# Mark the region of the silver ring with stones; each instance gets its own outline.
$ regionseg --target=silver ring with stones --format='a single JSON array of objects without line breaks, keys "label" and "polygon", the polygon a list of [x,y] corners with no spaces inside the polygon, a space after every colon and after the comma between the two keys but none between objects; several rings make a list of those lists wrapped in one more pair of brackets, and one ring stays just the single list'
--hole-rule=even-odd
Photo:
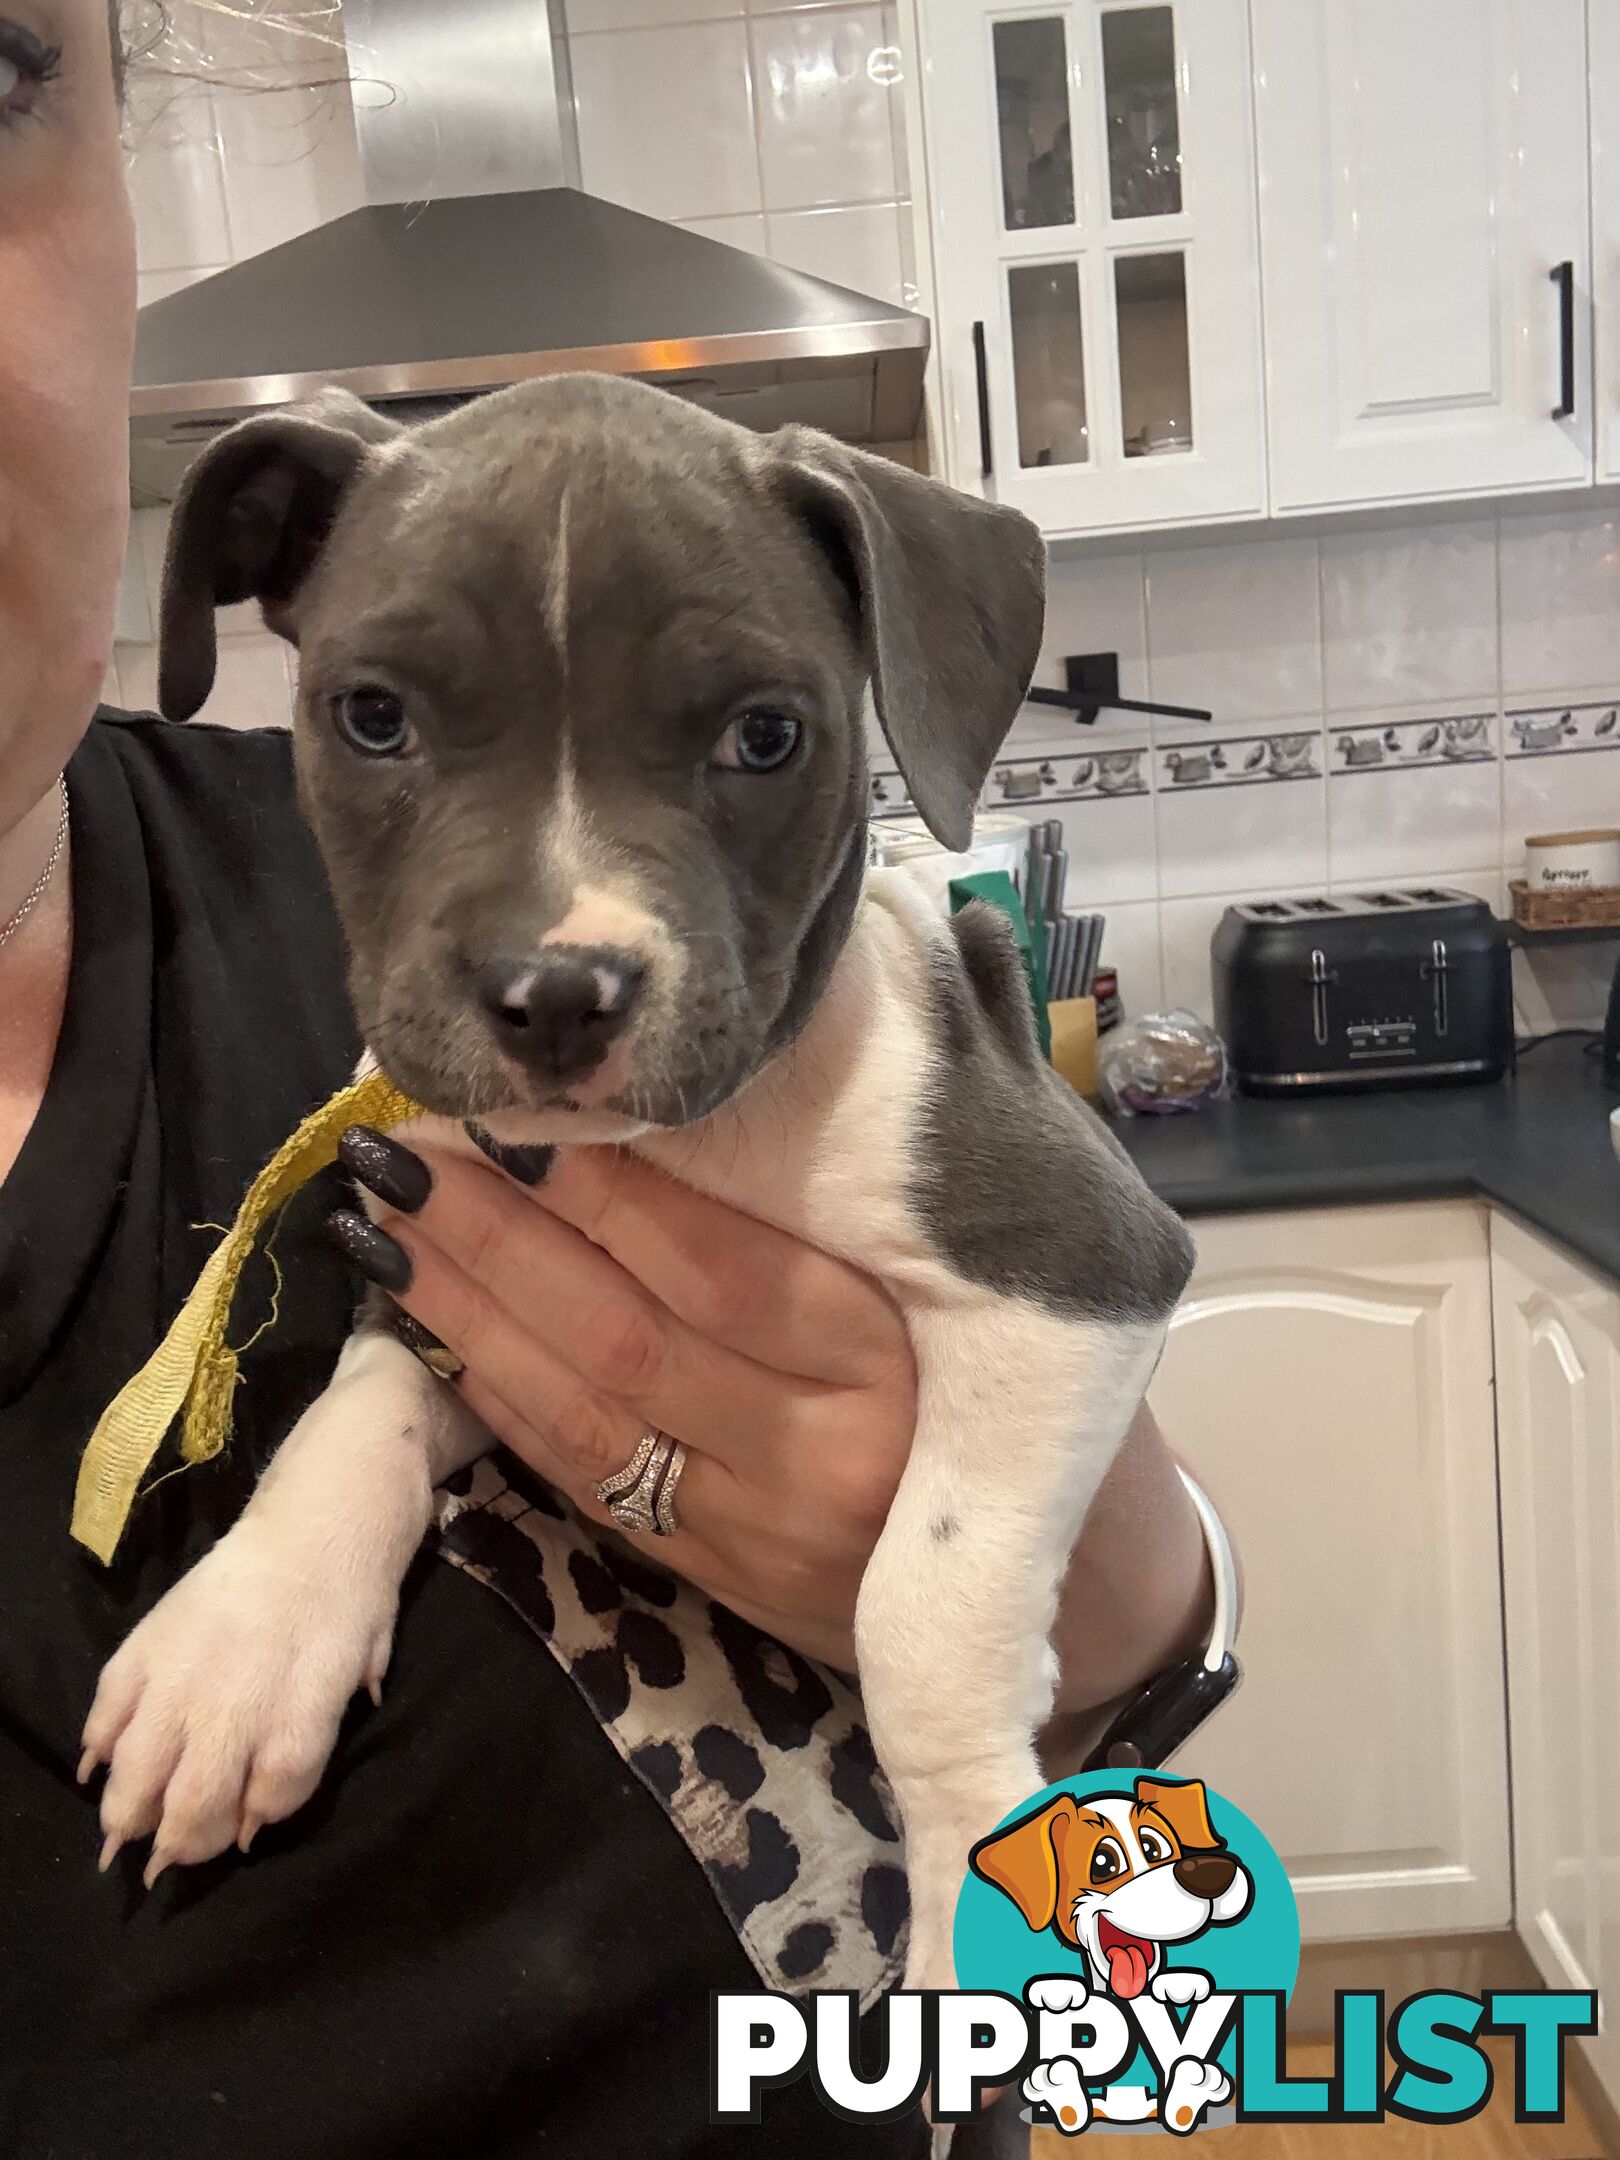
[{"label": "silver ring with stones", "polygon": [[649,1428],[643,1435],[633,1455],[623,1469],[597,1484],[596,1495],[620,1529],[668,1538],[678,1527],[674,1500],[687,1457],[684,1446],[657,1428]]}]

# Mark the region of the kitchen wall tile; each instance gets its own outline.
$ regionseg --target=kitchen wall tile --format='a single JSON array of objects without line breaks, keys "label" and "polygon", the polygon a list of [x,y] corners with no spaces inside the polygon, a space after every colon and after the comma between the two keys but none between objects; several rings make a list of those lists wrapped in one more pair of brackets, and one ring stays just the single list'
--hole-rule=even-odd
[{"label": "kitchen wall tile", "polygon": [[310,86],[296,79],[275,87],[269,77],[258,88],[220,89],[215,101],[233,253],[239,261],[351,211],[364,199],[351,101],[345,84]]},{"label": "kitchen wall tile", "polygon": [[128,710],[139,712],[154,712],[157,708],[158,647],[153,645],[122,645],[115,648],[114,662],[120,685],[120,702]]},{"label": "kitchen wall tile", "polygon": [[1143,700],[1149,696],[1143,560],[1134,552],[1110,556],[1049,562],[1045,632],[1035,680],[1059,689],[1063,687],[1063,656],[1112,651],[1118,652],[1121,694]]},{"label": "kitchen wall tile", "polygon": [[221,642],[215,687],[200,716],[235,728],[288,727],[292,718],[292,675],[289,648],[280,640],[262,631],[257,637]]},{"label": "kitchen wall tile", "polygon": [[985,800],[991,809],[1008,810],[1032,822],[1055,817],[1063,827],[1070,862],[1064,903],[1072,911],[1086,911],[1121,901],[1152,899],[1157,887],[1154,810],[1147,772],[1146,742],[1121,746],[1058,739],[1048,751],[1030,747],[1014,736],[992,768]]},{"label": "kitchen wall tile", "polygon": [[1465,711],[1334,726],[1329,732],[1328,833],[1330,878],[1334,881],[1420,878],[1499,860],[1501,839],[1501,779],[1496,714]]},{"label": "kitchen wall tile", "polygon": [[1293,715],[1260,726],[1219,718],[1203,723],[1164,717],[1150,719],[1155,741],[1157,784],[1163,792],[1179,793],[1194,785],[1262,785],[1274,780],[1319,777],[1324,770],[1323,723],[1318,715]]},{"label": "kitchen wall tile", "polygon": [[899,97],[894,56],[881,7],[831,7],[755,18],[750,27],[765,208],[776,211],[876,200],[894,201],[900,193],[889,104]]},{"label": "kitchen wall tile", "polygon": [[1483,900],[1499,915],[1505,914],[1507,906],[1506,882],[1500,867],[1488,866],[1448,870],[1444,879],[1446,886],[1461,890]]},{"label": "kitchen wall tile", "polygon": [[1538,758],[1544,754],[1575,755],[1615,748],[1620,741],[1620,704],[1610,699],[1584,703],[1559,701],[1533,707],[1510,706],[1505,716],[1504,751],[1509,758]]},{"label": "kitchen wall tile", "polygon": [[1499,770],[1493,764],[1471,769],[1424,768],[1379,773],[1335,775],[1328,785],[1328,865],[1335,881],[1421,880],[1450,873],[1500,845],[1501,804]]},{"label": "kitchen wall tile", "polygon": [[1213,998],[1210,961],[1210,941],[1231,898],[1251,899],[1276,896],[1253,884],[1230,894],[1162,901],[1160,908],[1162,968],[1162,1005],[1165,1010],[1185,1009],[1208,1022],[1213,1020]]},{"label": "kitchen wall tile", "polygon": [[910,188],[910,156],[907,135],[904,85],[907,60],[901,32],[898,0],[883,0],[882,15],[884,50],[878,57],[875,72],[889,91],[888,104],[892,148],[899,192],[906,195]]},{"label": "kitchen wall tile", "polygon": [[1606,688],[1620,681],[1620,516],[1594,510],[1530,516],[1504,515],[1500,527],[1502,684],[1506,697]]},{"label": "kitchen wall tile", "polygon": [[759,157],[755,141],[747,33],[742,22],[715,22],[672,28],[603,33],[571,38],[570,52],[578,117],[583,186],[588,190],[652,215],[679,220],[759,211],[760,201]]},{"label": "kitchen wall tile", "polygon": [[767,222],[769,253],[781,263],[894,305],[902,305],[904,283],[901,252],[901,213],[897,204],[885,203],[820,210],[771,214]]},{"label": "kitchen wall tile", "polygon": [[138,565],[144,584],[151,623],[155,626],[160,618],[162,573],[172,511],[166,507],[133,511],[130,521],[129,556]]},{"label": "kitchen wall tile", "polygon": [[139,269],[147,274],[233,260],[234,252],[227,212],[220,142],[213,98],[199,86],[134,78],[130,87],[128,176],[136,220]]},{"label": "kitchen wall tile", "polygon": [[1125,1017],[1132,1018],[1160,1009],[1162,1002],[1162,972],[1159,913],[1156,903],[1113,904],[1108,910],[1098,968],[1116,970]]},{"label": "kitchen wall tile", "polygon": [[132,533],[127,542],[118,591],[113,637],[116,643],[144,643],[152,641],[157,636],[157,617],[152,605],[139,548]]},{"label": "kitchen wall tile", "polygon": [[1515,951],[1513,967],[1515,1026],[1520,1037],[1540,1035],[1561,1028],[1601,1029],[1605,1020],[1607,999],[1615,963],[1615,948],[1606,942],[1582,946],[1561,946]]},{"label": "kitchen wall tile", "polygon": [[1494,519],[1473,519],[1461,523],[1332,536],[1320,542],[1325,703],[1330,711],[1497,693],[1496,528]]},{"label": "kitchen wall tile", "polygon": [[1493,710],[1463,701],[1433,704],[1418,709],[1398,708],[1384,714],[1335,718],[1327,724],[1328,767],[1331,774],[1438,768],[1473,767],[1500,759],[1499,715]]},{"label": "kitchen wall tile", "polygon": [[[256,637],[236,637],[220,643],[214,689],[197,717],[204,721],[237,728],[288,727],[292,716],[292,682],[287,646],[262,630]],[[125,707],[148,712],[157,710],[157,646],[119,646],[114,657]]]},{"label": "kitchen wall tile", "polygon": [[[921,310],[922,296],[919,282],[917,214],[914,203],[909,199],[902,199],[898,205],[902,267],[902,305],[913,311]],[[899,160],[902,173],[907,169],[903,160]]]},{"label": "kitchen wall tile", "polygon": [[[1070,800],[1053,806],[1049,814],[1061,820],[1069,861],[1065,903],[1071,913],[1110,909],[1121,903],[1154,899],[1157,880],[1154,803],[1148,791],[1111,793],[1091,788]],[[1128,788],[1131,753],[1118,753],[1121,789]]]},{"label": "kitchen wall tile", "polygon": [[1161,733],[1156,759],[1161,898],[1165,900],[1257,886],[1311,887],[1325,882],[1327,873],[1326,810],[1319,727],[1305,725],[1261,734],[1223,738],[1204,734],[1166,743]]},{"label": "kitchen wall tile", "polygon": [[1524,841],[1527,835],[1615,823],[1620,807],[1620,722],[1612,718],[1620,709],[1612,705],[1507,715],[1508,752],[1503,769],[1503,815],[1502,860],[1509,877],[1522,875]]},{"label": "kitchen wall tile", "polygon": [[770,252],[765,220],[762,214],[750,213],[716,218],[693,218],[679,221],[685,229],[747,251],[763,255]]},{"label": "kitchen wall tile", "polygon": [[[1152,726],[1147,716],[1103,711],[1092,724],[1081,724],[1059,708],[1025,704],[1004,744],[1004,755],[1029,756],[1037,751],[1070,764],[1105,753],[1140,752],[1134,770],[1143,790],[1151,784]],[[1116,783],[1126,768],[1110,762],[1107,777]]]},{"label": "kitchen wall tile", "polygon": [[1147,559],[1146,600],[1151,694],[1155,699],[1213,709],[1217,717],[1242,722],[1318,709],[1322,700],[1322,651],[1317,543],[1313,538],[1290,539],[1166,550]]},{"label": "kitchen wall tile", "polygon": [[567,0],[566,13],[569,36],[609,30],[681,26],[697,20],[737,17],[744,13],[742,0]]}]

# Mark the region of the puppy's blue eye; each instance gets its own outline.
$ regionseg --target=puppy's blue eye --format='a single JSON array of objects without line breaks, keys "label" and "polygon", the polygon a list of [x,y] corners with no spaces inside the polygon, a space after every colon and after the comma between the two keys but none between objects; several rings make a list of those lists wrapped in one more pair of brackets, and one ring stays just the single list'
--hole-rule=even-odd
[{"label": "puppy's blue eye", "polygon": [[769,772],[783,766],[799,748],[804,726],[796,717],[773,709],[761,707],[748,709],[729,725],[713,752],[712,763],[723,768],[757,774]]},{"label": "puppy's blue eye", "polygon": [[399,694],[378,686],[369,685],[342,692],[331,700],[332,717],[339,733],[354,749],[374,758],[400,756],[414,745],[415,736]]}]

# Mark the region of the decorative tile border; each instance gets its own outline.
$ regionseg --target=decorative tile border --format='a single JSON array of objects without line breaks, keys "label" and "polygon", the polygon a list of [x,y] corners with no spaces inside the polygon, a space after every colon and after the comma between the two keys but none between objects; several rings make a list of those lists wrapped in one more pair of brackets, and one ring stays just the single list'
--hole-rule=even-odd
[{"label": "decorative tile border", "polygon": [[1335,775],[1485,762],[1496,758],[1497,744],[1494,713],[1477,713],[1454,717],[1422,718],[1380,725],[1332,728],[1329,737],[1330,771]]},{"label": "decorative tile border", "polygon": [[1319,730],[1292,729],[1220,740],[1196,739],[1164,746],[1157,751],[1156,784],[1161,792],[1176,793],[1199,787],[1260,784],[1322,778]]},{"label": "decorative tile border", "polygon": [[1506,754],[1510,759],[1620,749],[1620,705],[1610,703],[1579,706],[1551,706],[1510,711],[1506,716]]},{"label": "decorative tile border", "polygon": [[992,771],[983,799],[987,807],[1021,812],[1046,803],[1060,803],[1146,795],[1149,791],[1145,748],[1089,749],[1083,745],[1062,754],[1014,756],[998,760]]}]

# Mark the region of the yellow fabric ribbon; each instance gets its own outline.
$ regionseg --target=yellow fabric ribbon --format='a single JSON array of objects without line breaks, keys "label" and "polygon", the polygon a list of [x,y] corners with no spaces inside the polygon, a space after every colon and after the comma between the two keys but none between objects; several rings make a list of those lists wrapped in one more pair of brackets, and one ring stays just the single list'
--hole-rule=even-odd
[{"label": "yellow fabric ribbon", "polygon": [[355,1122],[387,1129],[423,1112],[379,1070],[353,1083],[304,1120],[255,1179],[224,1239],[211,1255],[157,1351],[103,1412],[80,1463],[70,1535],[105,1563],[111,1562],[144,1476],[172,1422],[183,1410],[181,1452],[187,1464],[216,1456],[229,1438],[240,1356],[224,1339],[239,1278],[264,1223],[300,1188],[336,1159],[339,1136]]}]

